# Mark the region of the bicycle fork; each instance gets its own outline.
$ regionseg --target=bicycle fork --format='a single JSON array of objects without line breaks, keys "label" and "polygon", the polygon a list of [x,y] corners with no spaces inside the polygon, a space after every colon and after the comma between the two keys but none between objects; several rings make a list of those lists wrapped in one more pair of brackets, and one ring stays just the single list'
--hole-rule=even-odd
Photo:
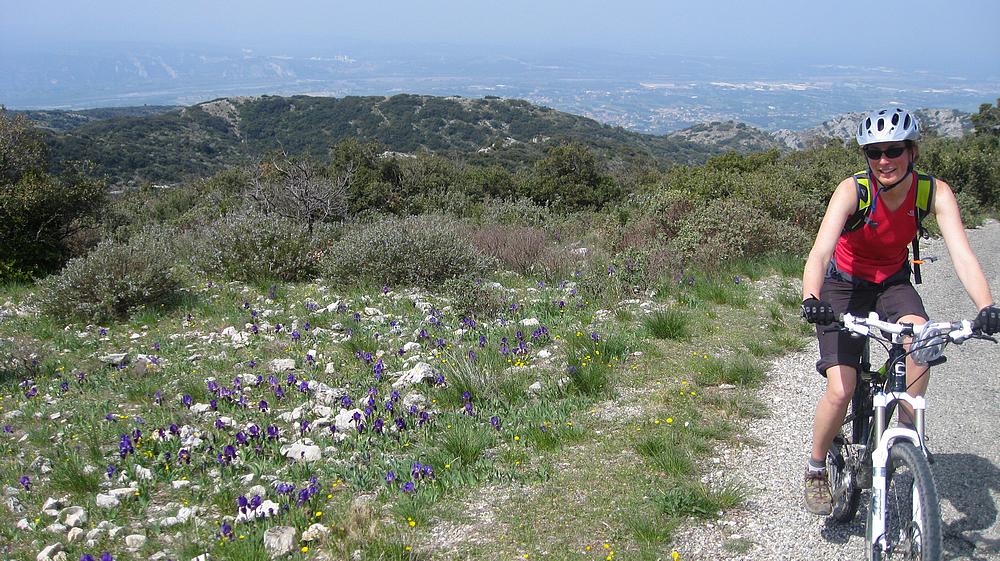
[{"label": "bicycle fork", "polygon": [[[904,392],[879,393],[873,397],[874,418],[873,441],[878,444],[872,452],[872,492],[866,532],[867,543],[871,544],[866,558],[879,560],[892,544],[889,541],[897,536],[886,536],[886,515],[889,455],[891,447],[898,439],[908,440],[916,447],[926,454],[923,441],[926,401],[922,396],[912,396]],[[914,410],[916,431],[903,427],[887,428],[886,412],[888,407],[899,402],[908,402]],[[919,508],[920,501],[914,496],[913,508]]]}]

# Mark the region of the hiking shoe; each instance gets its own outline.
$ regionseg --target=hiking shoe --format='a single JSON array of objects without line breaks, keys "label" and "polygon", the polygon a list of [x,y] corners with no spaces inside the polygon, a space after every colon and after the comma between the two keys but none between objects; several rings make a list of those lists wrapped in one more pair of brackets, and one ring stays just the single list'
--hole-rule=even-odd
[{"label": "hiking shoe", "polygon": [[807,468],[804,481],[804,496],[806,509],[811,513],[822,516],[830,515],[832,511],[832,499],[828,481],[827,470],[817,471],[811,470]]}]

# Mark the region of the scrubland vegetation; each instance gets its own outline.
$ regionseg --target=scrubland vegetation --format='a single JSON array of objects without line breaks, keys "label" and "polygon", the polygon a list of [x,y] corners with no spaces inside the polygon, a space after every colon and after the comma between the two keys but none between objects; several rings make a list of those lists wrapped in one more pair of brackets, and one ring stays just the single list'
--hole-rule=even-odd
[{"label": "scrubland vegetation", "polygon": [[[28,559],[56,542],[69,560],[107,554],[117,559],[266,559],[265,534],[292,527],[291,559],[588,559],[684,557],[678,527],[738,506],[745,495],[707,462],[720,443],[740,439],[739,425],[767,412],[753,397],[770,357],[800,347],[808,331],[797,319],[796,276],[835,183],[864,166],[856,149],[833,144],[795,153],[725,154],[696,167],[600,156],[580,144],[555,145],[534,163],[513,170],[431,155],[385,155],[378,145],[343,141],[324,157],[278,153],[170,188],[140,187],[113,194],[82,163],[53,175],[42,139],[25,121],[0,114],[0,484],[0,555]],[[976,119],[979,133],[959,140],[929,139],[921,145],[920,168],[955,185],[968,224],[994,214],[1000,194],[1000,108],[984,105]]]}]

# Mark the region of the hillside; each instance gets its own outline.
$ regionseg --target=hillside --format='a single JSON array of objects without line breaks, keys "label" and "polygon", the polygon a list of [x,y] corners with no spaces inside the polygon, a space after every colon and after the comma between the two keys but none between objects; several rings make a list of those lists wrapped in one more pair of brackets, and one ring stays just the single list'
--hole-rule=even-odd
[{"label": "hillside", "polygon": [[[743,152],[773,149],[788,150],[800,150],[823,142],[828,139],[839,139],[849,143],[853,141],[857,124],[863,113],[856,112],[842,115],[824,122],[817,126],[797,131],[782,129],[771,132],[765,131],[744,123],[729,121],[700,124],[666,135],[670,138],[689,141],[704,145]],[[915,111],[926,133],[946,137],[961,137],[973,129],[969,113],[950,109],[922,109]]]},{"label": "hillside", "polygon": [[[636,133],[519,100],[495,98],[475,99],[400,94],[392,97],[279,97],[271,96],[226,98],[156,114],[119,116],[86,122],[75,127],[54,126],[74,118],[47,110],[41,122],[51,129],[46,138],[55,163],[71,160],[90,160],[117,185],[133,181],[176,182],[192,176],[203,176],[262,154],[279,150],[324,160],[333,146],[346,139],[380,143],[388,151],[406,153],[426,151],[474,163],[499,164],[513,169],[540,158],[548,147],[575,141],[610,159],[651,160],[661,165],[701,162],[720,148],[682,139]],[[39,112],[27,112],[33,120]]]}]

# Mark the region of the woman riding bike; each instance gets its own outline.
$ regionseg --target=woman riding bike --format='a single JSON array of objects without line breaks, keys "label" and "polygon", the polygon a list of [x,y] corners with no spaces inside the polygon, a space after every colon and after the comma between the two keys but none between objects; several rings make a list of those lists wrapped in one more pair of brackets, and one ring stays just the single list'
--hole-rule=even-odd
[{"label": "woman riding bike", "polygon": [[[933,195],[925,208],[934,214],[958,276],[979,313],[975,323],[988,335],[1000,331],[1000,310],[994,306],[989,285],[967,239],[953,191],[946,182],[915,173],[920,133],[918,119],[903,109],[891,108],[869,112],[859,124],[856,137],[867,161],[867,172],[843,180],[834,191],[804,268],[802,316],[817,325],[820,355],[816,368],[826,379],[826,389],[816,408],[811,452],[805,475],[804,494],[806,510],[818,515],[830,515],[831,497],[825,466],[827,453],[844,420],[853,393],[865,340],[824,326],[843,313],[865,316],[872,310],[888,321],[923,324],[928,316],[910,278],[911,270],[907,245],[914,240],[918,230],[917,211],[918,177]],[[927,368],[906,359],[908,393],[923,396],[929,380]],[[899,423],[912,424],[908,407],[901,407]],[[863,217],[859,217],[859,199],[870,200]]]}]

